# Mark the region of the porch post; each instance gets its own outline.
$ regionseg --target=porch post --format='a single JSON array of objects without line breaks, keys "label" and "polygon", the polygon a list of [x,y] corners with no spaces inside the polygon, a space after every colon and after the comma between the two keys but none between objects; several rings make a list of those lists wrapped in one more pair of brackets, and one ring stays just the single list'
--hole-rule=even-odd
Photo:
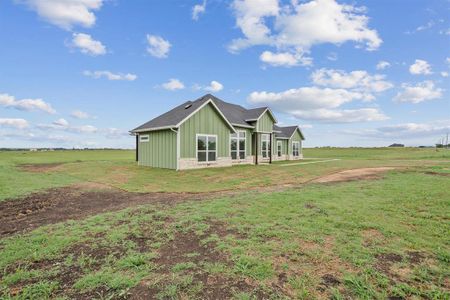
[{"label": "porch post", "polygon": [[255,164],[258,165],[258,134],[256,131],[255,136]]},{"label": "porch post", "polygon": [[272,150],[273,152],[272,145],[272,133],[270,133],[270,141],[269,146],[270,144],[269,148],[270,154],[270,161],[268,162],[272,163]]}]

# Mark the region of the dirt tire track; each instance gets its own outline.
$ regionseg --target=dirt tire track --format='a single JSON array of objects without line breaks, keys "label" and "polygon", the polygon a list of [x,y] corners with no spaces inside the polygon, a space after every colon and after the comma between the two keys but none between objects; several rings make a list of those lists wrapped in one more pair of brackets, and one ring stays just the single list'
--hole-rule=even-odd
[{"label": "dirt tire track", "polygon": [[[199,193],[171,193],[155,192],[141,193],[129,192],[108,186],[92,183],[83,183],[66,187],[49,189],[43,192],[33,193],[20,199],[13,199],[0,202],[0,238],[35,229],[39,227],[64,221],[82,219],[100,213],[115,211],[138,205],[151,204],[173,205],[182,201],[208,199],[219,196],[234,196],[244,192],[237,190],[226,190],[217,192]],[[394,167],[379,167],[375,168],[365,168],[346,170],[326,175],[298,184],[289,184],[261,187],[246,191],[251,191],[259,193],[281,191],[291,188],[301,188],[311,183],[328,183],[367,179],[377,179],[381,173],[395,169]]]},{"label": "dirt tire track", "polygon": [[108,189],[88,190],[74,186],[59,188],[53,188],[43,192],[37,192],[29,195],[21,199],[12,200],[0,202],[0,220],[2,220],[0,227],[0,238],[18,233],[32,230],[41,226],[52,224],[73,219],[82,219],[96,214],[124,209],[133,206],[152,203],[172,204],[189,199],[194,200],[203,198],[207,195],[179,194],[181,193],[138,193],[126,192],[115,189]]}]

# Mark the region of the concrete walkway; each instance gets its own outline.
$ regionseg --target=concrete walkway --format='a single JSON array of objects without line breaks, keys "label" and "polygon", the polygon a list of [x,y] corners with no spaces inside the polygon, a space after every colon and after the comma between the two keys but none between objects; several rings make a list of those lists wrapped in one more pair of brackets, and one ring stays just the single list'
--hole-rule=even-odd
[{"label": "concrete walkway", "polygon": [[283,167],[292,166],[301,165],[309,164],[322,163],[334,161],[338,161],[342,159],[330,159],[328,160],[317,161],[307,162],[292,163],[282,164],[278,166]]}]

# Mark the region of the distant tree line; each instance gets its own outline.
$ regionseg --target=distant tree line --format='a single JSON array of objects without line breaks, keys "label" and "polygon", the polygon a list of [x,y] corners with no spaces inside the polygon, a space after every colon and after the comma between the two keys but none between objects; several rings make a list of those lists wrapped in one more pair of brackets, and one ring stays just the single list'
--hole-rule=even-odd
[{"label": "distant tree line", "polygon": [[117,148],[63,148],[57,147],[55,148],[0,148],[0,151],[62,151],[81,150],[129,150],[131,149]]}]

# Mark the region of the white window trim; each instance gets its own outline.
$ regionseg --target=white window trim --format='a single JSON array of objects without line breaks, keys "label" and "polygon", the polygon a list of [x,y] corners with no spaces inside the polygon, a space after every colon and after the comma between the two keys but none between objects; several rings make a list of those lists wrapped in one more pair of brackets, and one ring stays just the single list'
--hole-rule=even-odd
[{"label": "white window trim", "polygon": [[[217,135],[209,134],[198,134],[200,133],[196,134],[196,143],[195,150],[197,163],[202,164],[210,164],[217,163],[218,157],[218,137]],[[208,159],[208,155],[206,155],[206,161],[201,161],[203,162],[198,161],[198,138],[199,136],[214,137],[216,138],[216,151],[215,149],[216,155],[216,160],[212,161],[209,161]],[[208,144],[207,142],[205,152],[208,153]]]},{"label": "white window trim", "polygon": [[[232,137],[232,134],[230,134],[229,143],[230,156],[233,161],[245,160],[247,156],[247,142],[246,144],[247,138],[247,131],[243,130],[236,130],[237,137],[235,138]],[[239,132],[241,132],[245,133],[244,142],[245,159],[240,159],[239,152],[241,151],[239,147],[239,140],[243,138],[239,138]],[[231,143],[232,139],[236,139],[237,141],[237,148],[236,153],[237,151],[237,157],[236,159],[232,159],[231,151],[232,153],[231,147]]]},{"label": "white window trim", "polygon": [[[139,141],[142,142],[149,142],[150,138],[148,137],[151,137],[147,134],[148,135],[139,135]],[[146,138],[146,140],[141,139],[143,138]]]},{"label": "white window trim", "polygon": [[[277,156],[280,157],[281,157],[283,153],[282,146],[282,141],[277,141]],[[278,147],[280,144],[280,155],[278,155]]]},{"label": "white window trim", "polygon": [[[295,157],[299,157],[300,155],[300,142],[298,141],[293,141],[292,144],[292,155]],[[298,155],[294,155],[294,145],[298,145]]]},{"label": "white window trim", "polygon": [[[270,138],[270,134],[267,134],[263,133],[265,134],[261,134],[261,155],[264,159],[269,158],[270,158],[270,153],[272,150],[270,146],[271,143]],[[266,153],[266,157],[263,156],[263,142],[265,142],[266,141],[268,143],[265,151]],[[263,136],[267,136],[269,138],[267,139],[263,139]]]}]

